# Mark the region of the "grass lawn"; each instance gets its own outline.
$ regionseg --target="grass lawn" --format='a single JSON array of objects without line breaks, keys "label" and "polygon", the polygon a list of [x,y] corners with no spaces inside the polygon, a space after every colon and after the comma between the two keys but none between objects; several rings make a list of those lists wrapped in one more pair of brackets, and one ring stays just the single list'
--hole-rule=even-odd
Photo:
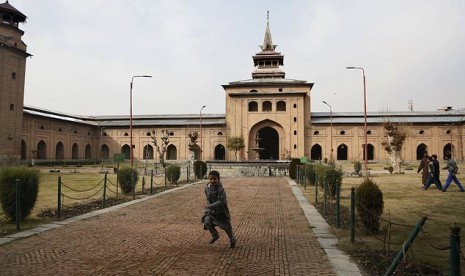
[{"label": "grass lawn", "polygon": [[[428,217],[426,222],[411,247],[411,251],[407,254],[407,259],[414,260],[436,267],[440,267],[443,271],[447,272],[449,263],[449,250],[442,250],[449,246],[450,228],[455,223],[463,229],[465,225],[465,193],[461,193],[453,182],[445,193],[437,190],[434,184],[426,191],[421,190],[421,174],[417,174],[416,171],[407,171],[403,174],[389,174],[381,168],[370,167],[373,171],[370,176],[383,192],[384,204],[383,219],[391,223],[383,222],[382,227],[390,226],[389,242],[384,242],[388,228],[382,229],[378,235],[367,235],[360,229],[356,230],[354,246],[350,242],[349,220],[342,221],[340,230],[333,225],[334,232],[339,239],[343,249],[349,252],[355,250],[359,247],[366,247],[384,252],[388,249],[395,254],[399,251],[416,224],[424,216]],[[344,177],[341,192],[341,205],[350,211],[350,193],[352,187],[357,187],[364,177]],[[305,195],[311,203],[315,203],[315,189],[313,185],[306,188],[302,187]],[[444,185],[447,175],[447,171],[441,171],[441,179]],[[458,177],[462,184],[465,184],[465,175],[458,173]],[[390,263],[393,258],[391,252],[386,261]],[[333,215],[328,222],[334,225],[335,219]],[[351,172],[351,168],[346,165],[343,169]],[[465,271],[464,261],[462,256],[462,271]],[[462,245],[462,252],[465,251]],[[320,190],[319,195],[323,195]],[[324,200],[320,198],[320,203]]]},{"label": "grass lawn", "polygon": [[[28,218],[21,222],[21,230],[27,229],[58,219],[53,215],[56,211],[58,207],[58,177],[61,177],[62,187],[62,198],[63,210],[77,205],[88,204],[95,201],[102,201],[103,190],[104,174],[99,172],[100,168],[88,168],[84,167],[75,169],[67,168],[60,168],[58,172],[50,172],[50,168],[45,169],[41,169],[38,197],[34,208]],[[107,185],[108,189],[106,194],[106,198],[131,199],[133,195],[125,195],[115,186],[117,182],[116,175],[112,170],[107,170]],[[150,194],[150,170],[145,177],[145,188],[143,193],[142,188],[142,180],[143,174],[139,174],[139,180],[135,188],[136,197],[143,194]],[[14,222],[7,222],[2,214],[0,221],[0,236],[11,234],[16,232],[16,226]],[[159,176],[153,177],[154,189],[160,189],[164,188],[164,178]],[[0,204],[0,214],[4,213]]]}]

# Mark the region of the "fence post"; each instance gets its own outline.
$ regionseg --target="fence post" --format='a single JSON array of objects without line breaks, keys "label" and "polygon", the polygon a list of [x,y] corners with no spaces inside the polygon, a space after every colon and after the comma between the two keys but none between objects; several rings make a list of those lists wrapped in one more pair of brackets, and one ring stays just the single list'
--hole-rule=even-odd
[{"label": "fence post", "polygon": [[142,179],[142,194],[145,194],[145,183],[146,185],[145,180],[145,176],[143,176]]},{"label": "fence post", "polygon": [[153,168],[151,171],[151,177],[150,184],[151,182],[150,187],[150,193],[153,194]]},{"label": "fence post", "polygon": [[58,183],[57,200],[58,205],[57,208],[57,214],[60,219],[61,217],[61,204],[62,206],[61,197],[61,176],[59,176],[58,179]]},{"label": "fence post", "polygon": [[327,184],[326,175],[323,179],[324,190],[323,199],[323,203],[324,215],[328,214],[327,213]]},{"label": "fence post", "polygon": [[164,175],[165,187],[165,191],[167,188],[167,180],[166,167],[164,167]]},{"label": "fence post", "polygon": [[315,205],[319,204],[318,203],[318,177],[316,173],[315,174]]},{"label": "fence post", "polygon": [[107,181],[107,176],[108,172],[105,172],[104,181],[103,193],[102,202],[102,208],[105,208],[106,206],[106,197]]},{"label": "fence post", "polygon": [[132,169],[131,172],[131,181],[132,197],[134,201],[135,198],[135,190],[134,175],[134,169]]},{"label": "fence post", "polygon": [[460,266],[460,232],[461,228],[455,223],[450,229],[451,230],[450,239],[450,248],[449,269],[449,275],[452,276],[459,276],[461,275]]},{"label": "fence post", "polygon": [[355,187],[352,187],[351,190],[351,198],[350,196],[351,204],[351,221],[350,225],[351,233],[350,239],[351,243],[354,243],[355,239]]},{"label": "fence post", "polygon": [[21,205],[20,198],[21,189],[20,186],[20,181],[21,180],[17,179],[15,181],[15,202],[16,212],[15,216],[16,226],[16,230],[19,231],[20,229],[21,211],[20,203]]},{"label": "fence post", "polygon": [[385,274],[385,276],[392,275],[397,267],[397,266],[401,259],[408,250],[410,246],[414,240],[424,224],[428,218],[425,216],[420,219],[420,220],[416,225],[410,234],[406,242],[404,242],[401,249],[396,256],[388,269]]},{"label": "fence post", "polygon": [[340,228],[340,188],[337,182],[335,181],[334,185],[336,185],[336,227],[339,228]]},{"label": "fence post", "polygon": [[307,181],[307,167],[308,166],[304,165],[304,188],[306,191]]},{"label": "fence post", "polygon": [[119,180],[119,176],[118,178],[119,174],[119,161],[117,164],[117,174],[116,189],[116,196],[118,199],[118,194]]}]

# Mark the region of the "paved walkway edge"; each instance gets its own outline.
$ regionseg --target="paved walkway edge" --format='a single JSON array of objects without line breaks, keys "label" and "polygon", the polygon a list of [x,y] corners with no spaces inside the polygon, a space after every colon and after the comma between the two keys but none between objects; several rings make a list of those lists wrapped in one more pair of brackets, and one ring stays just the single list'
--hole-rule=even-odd
[{"label": "paved walkway edge", "polygon": [[161,196],[165,194],[177,191],[183,189],[187,188],[198,183],[203,182],[201,181],[189,184],[188,184],[175,188],[171,189],[141,198],[130,201],[117,205],[97,210],[92,212],[77,216],[73,217],[60,221],[56,221],[46,224],[40,225],[34,228],[15,233],[15,234],[5,236],[0,238],[0,246],[7,243],[11,242],[17,239],[23,238],[39,234],[48,230],[60,227],[76,221],[82,220],[97,216],[101,214],[105,213],[122,208],[157,197]]},{"label": "paved walkway edge", "polygon": [[337,238],[330,233],[331,228],[313,205],[312,206],[305,197],[295,181],[289,178],[288,177],[288,182],[307,219],[315,234],[321,246],[325,251],[333,267],[338,275],[345,276],[355,276],[362,275],[357,265],[351,261],[349,256],[337,248]]}]

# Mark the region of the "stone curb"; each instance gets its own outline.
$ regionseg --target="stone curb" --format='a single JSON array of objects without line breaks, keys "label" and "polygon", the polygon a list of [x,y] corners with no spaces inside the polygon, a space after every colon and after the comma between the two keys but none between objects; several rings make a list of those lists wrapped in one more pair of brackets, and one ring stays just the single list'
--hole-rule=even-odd
[{"label": "stone curb", "polygon": [[363,275],[360,271],[357,265],[350,260],[350,257],[343,252],[337,249],[337,238],[331,234],[330,227],[314,206],[310,204],[308,200],[304,196],[302,192],[295,181],[289,178],[287,178],[289,184],[307,219],[321,246],[325,251],[328,256],[329,260],[338,276],[359,276]]}]

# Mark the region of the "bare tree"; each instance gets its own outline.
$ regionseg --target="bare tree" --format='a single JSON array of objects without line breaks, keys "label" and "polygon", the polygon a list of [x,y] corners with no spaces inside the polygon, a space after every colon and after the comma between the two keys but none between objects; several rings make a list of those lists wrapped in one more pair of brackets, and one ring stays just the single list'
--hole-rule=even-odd
[{"label": "bare tree", "polygon": [[401,173],[401,165],[402,161],[401,152],[405,142],[408,136],[408,132],[406,128],[406,124],[401,122],[393,122],[391,118],[386,116],[382,125],[384,129],[385,134],[384,139],[381,144],[390,156],[390,160],[391,164],[395,170]]}]

